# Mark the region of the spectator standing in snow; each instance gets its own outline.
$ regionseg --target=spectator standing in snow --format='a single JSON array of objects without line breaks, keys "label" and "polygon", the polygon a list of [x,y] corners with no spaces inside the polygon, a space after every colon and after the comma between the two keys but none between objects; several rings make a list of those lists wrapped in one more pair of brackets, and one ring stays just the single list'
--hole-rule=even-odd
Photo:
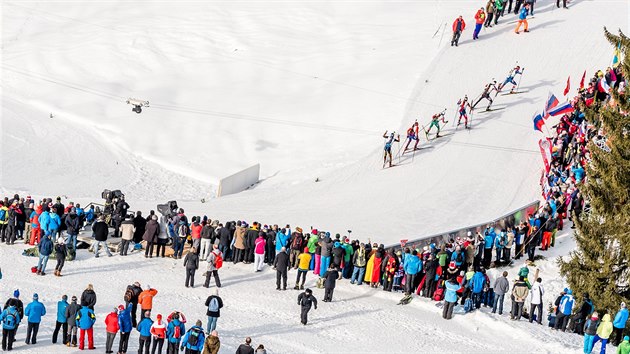
[{"label": "spectator standing in snow", "polygon": [[194,277],[195,273],[199,266],[199,257],[196,251],[196,247],[192,247],[185,257],[183,264],[186,270],[186,276],[185,287],[189,288],[189,285],[194,288]]},{"label": "spectator standing in snow", "polygon": [[166,337],[166,324],[162,320],[162,315],[157,313],[156,320],[151,327],[150,332],[153,337],[153,342],[151,352],[153,354],[155,354],[157,349],[158,354],[162,354],[163,345]]},{"label": "spectator standing in snow", "polygon": [[100,215],[97,219],[97,221],[93,224],[92,229],[94,236],[96,242],[93,244],[95,257],[98,258],[99,256],[99,249],[101,244],[110,258],[112,255],[106,243],[109,231],[107,224],[105,222],[103,215]]},{"label": "spectator standing in snow", "polygon": [[301,306],[301,324],[306,325],[308,321],[308,313],[312,306],[317,310],[317,302],[316,298],[312,295],[312,291],[307,288],[304,292],[299,295],[297,300],[299,305]]},{"label": "spectator standing in snow", "polygon": [[39,255],[39,259],[37,267],[37,275],[45,275],[45,270],[50,254],[53,252],[54,246],[50,236],[48,235],[43,236],[39,245],[38,246]]},{"label": "spectator standing in snow", "polygon": [[145,316],[148,310],[149,314],[152,309],[152,305],[153,297],[157,295],[158,291],[152,288],[147,283],[146,288],[139,296],[138,300],[141,310],[141,318]]},{"label": "spectator standing in snow", "polygon": [[256,272],[261,272],[264,264],[264,260],[266,244],[265,236],[264,232],[260,231],[258,236],[255,240],[254,253],[254,268]]},{"label": "spectator standing in snow", "polygon": [[37,336],[42,316],[46,315],[46,311],[45,307],[42,303],[38,301],[38,294],[35,293],[33,296],[33,301],[26,306],[24,313],[28,320],[27,329],[27,333],[25,342],[28,346],[28,344],[36,344],[37,340]]},{"label": "spectator standing in snow", "polygon": [[254,350],[252,346],[251,345],[251,339],[252,338],[248,337],[245,339],[245,343],[240,345],[237,349],[236,354],[254,354]]},{"label": "spectator standing in snow", "polygon": [[202,228],[201,231],[200,250],[199,252],[201,261],[206,261],[209,255],[212,250],[212,246],[215,236],[214,237],[215,224],[209,220]]},{"label": "spectator standing in snow", "polygon": [[558,311],[556,321],[553,329],[560,329],[564,332],[566,329],[567,324],[572,312],[574,301],[572,294],[572,289],[567,289],[566,293],[561,299],[558,307]]},{"label": "spectator standing in snow", "polygon": [[[298,269],[297,273],[295,289],[303,290],[306,277],[309,270],[309,266],[311,261],[311,255],[308,251],[308,247],[305,247],[304,252],[298,255]],[[300,277],[302,277],[302,281],[300,285]]]},{"label": "spectator standing in snow", "polygon": [[218,292],[218,288],[215,288],[213,295],[210,295],[206,300],[205,305],[207,309],[207,313],[206,314],[208,318],[206,333],[210,333],[216,329],[217,322],[220,315],[220,310],[223,306],[223,302]]},{"label": "spectator standing in snow", "polygon": [[57,241],[57,243],[54,248],[55,252],[56,262],[55,271],[54,275],[60,277],[62,276],[61,272],[65,263],[65,260],[68,254],[66,243],[64,241],[61,237]]},{"label": "spectator standing in snow", "polygon": [[135,327],[137,326],[137,319],[136,315],[138,306],[138,300],[139,296],[142,291],[141,285],[139,282],[135,282],[131,285],[128,285],[124,295],[125,306],[132,304],[131,316],[132,322],[132,326]]},{"label": "spectator standing in snow", "polygon": [[509,291],[509,280],[507,279],[508,273],[507,271],[504,271],[502,275],[495,280],[494,288],[494,297],[492,313],[496,313],[498,307],[498,315],[502,315],[505,294]]},{"label": "spectator standing in snow", "polygon": [[606,350],[606,345],[613,330],[613,325],[611,322],[610,314],[605,314],[602,319],[602,320],[598,326],[597,331],[595,336],[594,336],[592,349],[597,342],[601,341],[601,347],[600,354],[605,354]]},{"label": "spectator standing in snow", "polygon": [[273,266],[276,270],[276,286],[277,284],[276,290],[281,290],[281,279],[282,281],[282,290],[286,290],[287,284],[287,273],[289,265],[289,256],[286,252],[286,247],[281,247],[279,251],[276,255]]},{"label": "spectator standing in snow", "polygon": [[454,307],[457,302],[457,290],[459,290],[461,286],[457,281],[456,278],[452,278],[445,282],[446,291],[444,299],[443,318],[449,320],[451,320]]},{"label": "spectator standing in snow", "polygon": [[199,320],[197,320],[194,326],[193,326],[187,331],[182,340],[180,350],[185,350],[185,354],[200,354],[204,344],[205,340],[204,332],[202,326],[202,322]]},{"label": "spectator standing in snow", "polygon": [[531,305],[530,306],[529,321],[531,324],[534,320],[534,315],[537,308],[538,310],[537,323],[542,325],[543,311],[543,302],[544,288],[542,284],[542,280],[539,276],[536,281],[532,286],[530,293],[530,301]]},{"label": "spectator standing in snow", "polygon": [[358,285],[362,285],[365,276],[365,272],[367,261],[366,252],[364,243],[361,243],[359,247],[353,255],[352,259],[354,267],[351,279],[350,284],[353,284],[356,280]]},{"label": "spectator standing in snow", "polygon": [[130,334],[133,328],[132,324],[132,320],[131,313],[133,308],[133,304],[129,303],[126,308],[122,305],[118,305],[118,321],[120,333],[119,347],[118,352],[121,353],[126,353],[127,351]]},{"label": "spectator standing in snow", "polygon": [[336,286],[336,282],[339,277],[339,273],[337,269],[338,268],[330,267],[324,275],[325,282],[324,283],[325,293],[323,301],[326,302],[332,302],[332,298],[334,290]]},{"label": "spectator standing in snow", "polygon": [[76,317],[81,307],[77,302],[77,296],[72,296],[70,305],[66,308],[65,312],[65,316],[67,320],[67,329],[68,327],[67,336],[67,340],[66,346],[71,347],[77,347],[77,334],[78,322],[76,321]]},{"label": "spectator standing in snow", "polygon": [[204,285],[204,287],[208,288],[210,284],[210,278],[214,276],[216,288],[221,288],[221,284],[218,272],[219,268],[222,266],[223,260],[223,255],[216,244],[213,246],[213,250],[210,254],[207,259],[207,269],[205,274],[206,278]]},{"label": "spectator standing in snow", "polygon": [[120,245],[120,255],[125,256],[127,255],[130,244],[134,237],[135,229],[133,222],[132,215],[129,215],[120,225],[121,242]]},{"label": "spectator standing in snow", "polygon": [[220,346],[220,342],[217,330],[213,330],[210,334],[210,335],[206,337],[202,354],[218,354],[219,352]]},{"label": "spectator standing in snow", "polygon": [[527,15],[528,17],[529,6],[526,4],[521,10],[519,13],[518,17],[519,19],[515,31],[516,34],[519,34],[520,29],[522,24],[523,26],[524,24],[524,32],[529,32],[528,28]]},{"label": "spectator standing in snow", "polygon": [[65,314],[66,310],[69,305],[67,301],[67,295],[63,295],[61,300],[57,304],[57,315],[55,327],[52,337],[52,342],[53,344],[57,343],[58,334],[60,329],[62,330],[62,343],[65,345],[68,341],[68,336],[67,331],[68,329],[67,318]]},{"label": "spectator standing in snow", "polygon": [[166,335],[167,337],[167,354],[177,354],[181,340],[181,338],[185,332],[185,324],[181,321],[185,321],[182,314],[178,312],[174,312],[167,319],[168,322]]},{"label": "spectator standing in snow", "polygon": [[143,217],[141,211],[137,211],[135,218],[133,218],[133,224],[135,229],[133,238],[133,242],[136,243],[140,243],[142,240],[143,235],[146,230],[146,225],[148,220]]},{"label": "spectator standing in snow", "polygon": [[80,331],[79,345],[79,349],[82,350],[84,349],[85,339],[87,333],[88,349],[92,350],[95,349],[93,339],[93,326],[96,320],[93,310],[86,306],[82,306],[76,316],[77,323]]},{"label": "spectator standing in snow", "polygon": [[140,334],[139,339],[139,347],[138,354],[149,354],[151,343],[151,328],[154,322],[150,318],[150,312],[146,312],[144,317],[137,326],[137,330]]},{"label": "spectator standing in snow", "polygon": [[80,302],[81,306],[86,306],[93,310],[97,300],[97,298],[92,284],[88,284],[87,288],[84,290],[81,296]]},{"label": "spectator standing in snow", "polygon": [[586,354],[590,354],[592,351],[594,338],[597,333],[597,329],[599,324],[598,312],[593,312],[590,318],[585,322],[584,328],[584,341],[583,352]]},{"label": "spectator standing in snow", "polygon": [[105,319],[106,329],[106,337],[105,354],[109,354],[113,353],[112,349],[113,343],[117,334],[119,330],[118,313],[118,308],[114,307],[112,312],[107,315]]},{"label": "spectator standing in snow", "polygon": [[152,258],[154,246],[157,245],[155,254],[157,258],[161,252],[162,258],[164,257],[165,247],[166,242],[161,243],[159,238],[160,234],[160,228],[157,215],[153,215],[150,220],[146,223],[145,230],[142,236],[142,239],[147,242],[146,247],[145,254],[145,258]]},{"label": "spectator standing in snow", "polygon": [[451,46],[456,45],[454,46],[458,46],[458,42],[462,32],[465,30],[465,26],[466,26],[465,22],[462,16],[460,15],[453,23],[452,27],[453,33],[452,39],[451,42]]},{"label": "spectator standing in snow", "polygon": [[529,289],[522,276],[520,276],[518,281],[514,284],[512,292],[513,300],[511,315],[511,320],[520,320],[522,314],[524,303],[526,299],[529,294]]}]

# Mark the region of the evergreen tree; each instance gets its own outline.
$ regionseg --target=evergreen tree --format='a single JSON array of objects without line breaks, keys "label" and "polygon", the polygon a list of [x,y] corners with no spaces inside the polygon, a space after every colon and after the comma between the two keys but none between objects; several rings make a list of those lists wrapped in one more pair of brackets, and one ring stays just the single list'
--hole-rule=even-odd
[{"label": "evergreen tree", "polygon": [[[589,293],[597,309],[609,311],[614,315],[622,300],[630,305],[630,116],[630,103],[627,92],[621,95],[613,87],[610,102],[604,103],[600,102],[585,110],[588,122],[599,128],[606,139],[606,149],[595,145],[592,140],[588,144],[591,160],[587,167],[587,180],[580,190],[584,198],[590,205],[590,209],[585,211],[578,220],[574,219],[577,228],[575,234],[577,249],[571,253],[569,261],[559,260],[561,274],[566,277],[570,286],[579,297],[585,292]],[[630,48],[630,39],[621,32],[616,36],[604,29],[606,37],[615,48],[620,45],[622,56],[620,64],[624,78],[628,79],[630,72],[630,60],[627,54]]]}]

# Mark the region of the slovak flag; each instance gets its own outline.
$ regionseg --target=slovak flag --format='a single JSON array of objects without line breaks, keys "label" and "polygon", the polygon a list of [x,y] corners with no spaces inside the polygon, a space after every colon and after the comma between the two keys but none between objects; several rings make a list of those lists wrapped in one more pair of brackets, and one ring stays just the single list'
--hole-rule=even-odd
[{"label": "slovak flag", "polygon": [[549,91],[549,95],[545,105],[545,107],[543,111],[543,118],[546,119],[550,116],[548,112],[559,104],[559,102],[557,98],[550,92]]},{"label": "slovak flag", "polygon": [[598,91],[604,93],[608,93],[610,90],[610,86],[609,86],[604,78],[600,78],[598,84]]},{"label": "slovak flag", "polygon": [[541,115],[537,113],[536,114],[533,119],[534,126],[534,130],[537,130],[542,132],[542,126],[544,125],[544,121]]},{"label": "slovak flag", "polygon": [[549,111],[549,115],[554,116],[570,113],[574,111],[573,107],[569,101],[566,102],[557,106]]}]

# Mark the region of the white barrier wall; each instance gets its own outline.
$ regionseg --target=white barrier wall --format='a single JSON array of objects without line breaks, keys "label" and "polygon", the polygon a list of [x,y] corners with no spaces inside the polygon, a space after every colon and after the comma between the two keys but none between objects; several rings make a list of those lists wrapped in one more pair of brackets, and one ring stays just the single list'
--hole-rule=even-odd
[{"label": "white barrier wall", "polygon": [[259,181],[260,171],[260,163],[255,165],[220,180],[219,185],[217,192],[217,197],[237,193],[245,190]]}]

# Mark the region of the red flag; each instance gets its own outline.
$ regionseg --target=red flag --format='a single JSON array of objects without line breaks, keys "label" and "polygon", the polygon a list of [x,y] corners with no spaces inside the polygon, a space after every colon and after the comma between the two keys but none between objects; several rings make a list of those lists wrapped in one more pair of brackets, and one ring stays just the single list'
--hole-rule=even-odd
[{"label": "red flag", "polygon": [[404,240],[400,240],[400,243],[401,247],[405,247],[408,241],[408,239],[402,239]]},{"label": "red flag", "polygon": [[579,91],[580,89],[580,91],[584,89],[584,85],[586,73],[586,70],[585,70],[581,79],[580,84]]},{"label": "red flag", "polygon": [[567,85],[564,91],[564,96],[565,96],[569,93],[570,89],[570,75],[567,80]]}]

